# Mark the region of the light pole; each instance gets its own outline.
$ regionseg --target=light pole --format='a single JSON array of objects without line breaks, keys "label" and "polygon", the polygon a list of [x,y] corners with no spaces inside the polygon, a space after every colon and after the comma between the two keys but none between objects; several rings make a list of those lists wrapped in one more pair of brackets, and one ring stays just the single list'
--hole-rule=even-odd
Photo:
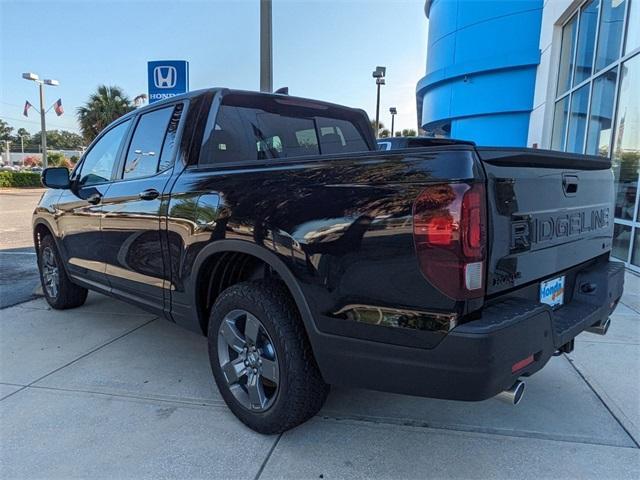
[{"label": "light pole", "polygon": [[44,85],[55,86],[59,86],[59,81],[51,79],[47,79],[41,80],[37,74],[28,72],[30,73],[23,73],[21,77],[27,80],[34,81],[39,85],[40,116],[41,120],[41,136],[42,158],[43,168],[47,168],[48,165],[47,160],[46,127],[45,115],[46,113],[44,105],[45,105],[44,92]]},{"label": "light pole", "polygon": [[397,114],[397,110],[396,107],[390,107],[389,112],[390,110],[391,118],[392,118],[391,123],[391,137],[394,137],[394,123],[395,115]]},{"label": "light pole", "polygon": [[273,91],[273,67],[272,44],[272,0],[260,0],[260,91],[270,93]]},{"label": "light pole", "polygon": [[[14,166],[12,164],[10,150],[10,146],[11,142],[9,140],[5,140],[5,149],[6,155],[7,165],[12,166]],[[2,157],[2,155],[0,155],[0,160]]]},{"label": "light pole", "polygon": [[375,71],[372,73],[372,77],[376,79],[377,91],[376,109],[375,130],[375,137],[378,138],[379,132],[379,118],[380,96],[380,87],[385,84],[386,67],[381,66],[377,66]]}]

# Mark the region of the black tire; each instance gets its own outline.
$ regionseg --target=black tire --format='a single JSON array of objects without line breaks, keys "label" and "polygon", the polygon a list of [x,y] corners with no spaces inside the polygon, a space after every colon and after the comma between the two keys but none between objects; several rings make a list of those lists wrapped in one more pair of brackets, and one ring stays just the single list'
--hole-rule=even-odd
[{"label": "black tire", "polygon": [[[54,240],[51,235],[47,235],[41,238],[38,254],[38,264],[43,292],[45,299],[52,308],[60,310],[74,308],[83,305],[87,299],[88,290],[73,283],[71,281],[66,273],[62,260]],[[57,270],[57,288],[52,288],[51,284],[47,285],[46,273],[48,262],[52,258]]]},{"label": "black tire", "polygon": [[[210,361],[214,377],[221,394],[231,411],[246,425],[259,433],[272,434],[284,432],[304,422],[315,415],[322,408],[330,388],[323,380],[314,357],[298,310],[285,286],[281,282],[267,281],[265,282],[247,282],[236,284],[223,291],[213,306],[209,321],[208,334],[208,347]],[[245,311],[257,318],[266,332],[264,336],[275,349],[275,362],[278,367],[279,375],[277,387],[268,407],[263,411],[254,411],[252,406],[243,405],[232,391],[223,370],[219,356],[220,341],[219,334],[221,324],[237,311]]]}]

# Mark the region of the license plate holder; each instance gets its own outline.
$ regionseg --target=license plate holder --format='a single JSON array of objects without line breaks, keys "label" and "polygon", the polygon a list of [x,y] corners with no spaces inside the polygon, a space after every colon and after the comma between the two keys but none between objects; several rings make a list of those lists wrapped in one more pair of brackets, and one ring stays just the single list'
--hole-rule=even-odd
[{"label": "license plate holder", "polygon": [[542,282],[540,283],[539,298],[540,303],[546,304],[554,308],[560,307],[564,302],[564,298],[565,276],[560,276]]}]

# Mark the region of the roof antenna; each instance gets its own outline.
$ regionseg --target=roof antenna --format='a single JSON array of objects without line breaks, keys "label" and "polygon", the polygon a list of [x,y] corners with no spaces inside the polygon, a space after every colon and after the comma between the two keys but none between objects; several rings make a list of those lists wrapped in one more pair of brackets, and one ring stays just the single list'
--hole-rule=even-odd
[{"label": "roof antenna", "polygon": [[289,87],[282,87],[280,88],[274,92],[276,94],[289,95]]}]

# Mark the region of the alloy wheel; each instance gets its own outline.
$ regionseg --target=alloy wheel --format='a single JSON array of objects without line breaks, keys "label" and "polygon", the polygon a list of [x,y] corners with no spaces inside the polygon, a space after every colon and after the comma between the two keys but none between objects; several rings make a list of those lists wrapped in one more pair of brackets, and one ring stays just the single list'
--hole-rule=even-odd
[{"label": "alloy wheel", "polygon": [[58,295],[60,278],[59,277],[59,268],[57,263],[56,256],[51,247],[45,247],[42,252],[42,272],[44,287],[48,296],[55,299]]},{"label": "alloy wheel", "polygon": [[244,310],[237,309],[229,312],[221,322],[218,332],[218,360],[229,389],[236,399],[243,407],[255,412],[265,411],[271,407],[277,396],[279,384],[279,367],[274,344],[264,326],[256,316]]}]

